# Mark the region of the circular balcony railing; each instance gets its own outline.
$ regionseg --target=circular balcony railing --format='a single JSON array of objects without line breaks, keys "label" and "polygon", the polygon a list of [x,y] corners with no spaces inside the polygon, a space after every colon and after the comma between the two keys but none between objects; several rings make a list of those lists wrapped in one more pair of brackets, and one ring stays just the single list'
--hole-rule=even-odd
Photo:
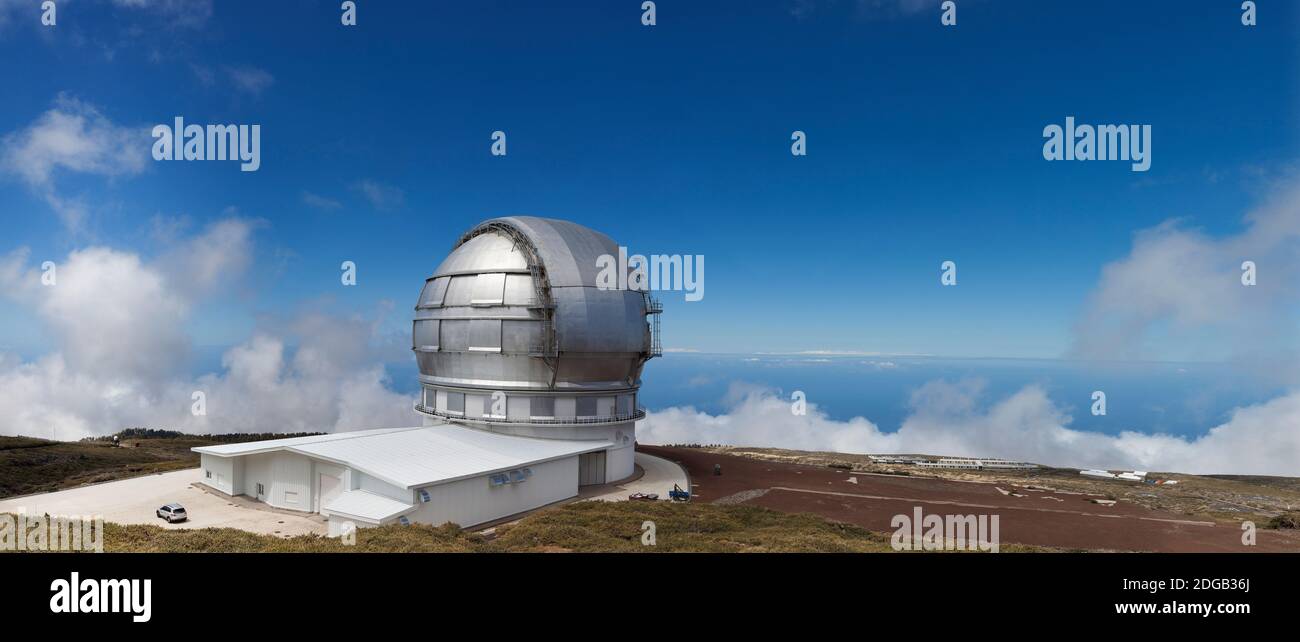
[{"label": "circular balcony railing", "polygon": [[554,418],[533,417],[525,418],[511,418],[497,415],[481,416],[468,416],[462,413],[433,409],[417,403],[414,408],[418,412],[451,420],[466,421],[491,424],[519,424],[542,425],[590,425],[616,423],[643,419],[646,415],[645,409],[639,407],[631,414],[592,417]]}]

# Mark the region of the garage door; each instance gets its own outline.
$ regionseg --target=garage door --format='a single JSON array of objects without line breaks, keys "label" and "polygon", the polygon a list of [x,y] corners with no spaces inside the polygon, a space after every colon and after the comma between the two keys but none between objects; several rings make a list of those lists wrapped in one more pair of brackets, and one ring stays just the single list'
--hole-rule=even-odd
[{"label": "garage door", "polygon": [[589,453],[579,455],[579,485],[605,484],[605,472],[606,454],[603,450],[599,452]]},{"label": "garage door", "polygon": [[324,474],[319,474],[317,492],[316,494],[317,500],[316,512],[319,512],[342,492],[342,482],[340,478],[332,475]]}]

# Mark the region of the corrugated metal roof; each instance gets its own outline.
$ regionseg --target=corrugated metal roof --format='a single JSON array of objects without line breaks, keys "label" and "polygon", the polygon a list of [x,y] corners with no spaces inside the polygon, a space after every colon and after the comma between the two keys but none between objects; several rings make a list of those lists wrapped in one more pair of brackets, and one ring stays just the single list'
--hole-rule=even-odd
[{"label": "corrugated metal roof", "polygon": [[415,506],[363,490],[351,490],[341,494],[324,507],[325,512],[338,513],[349,516],[380,522],[413,510]]},{"label": "corrugated metal roof", "polygon": [[350,439],[400,431],[417,430],[421,427],[403,427],[357,431],[352,431],[300,437],[237,443],[199,447],[194,447],[191,451],[220,456],[232,456],[253,454],[272,451],[303,444]]},{"label": "corrugated metal roof", "polygon": [[401,487],[414,488],[497,472],[612,447],[613,443],[606,441],[557,440],[514,436],[449,424],[435,426],[361,431],[317,436],[194,448],[198,452],[226,456],[237,456],[277,450],[284,450],[331,461],[356,469]]},{"label": "corrugated metal roof", "polygon": [[545,439],[513,436],[448,424],[416,430],[384,433],[360,439],[329,441],[292,447],[294,451],[352,466],[386,481],[409,488],[456,480],[612,447],[612,443],[604,441],[576,441]]}]

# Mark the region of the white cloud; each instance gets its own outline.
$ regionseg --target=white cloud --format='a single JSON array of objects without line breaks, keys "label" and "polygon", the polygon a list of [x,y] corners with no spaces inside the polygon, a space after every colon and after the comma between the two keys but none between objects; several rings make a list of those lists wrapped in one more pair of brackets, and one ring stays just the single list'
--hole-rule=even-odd
[{"label": "white cloud", "polygon": [[213,13],[213,0],[111,0],[117,8],[146,13],[161,20],[170,26],[194,28],[203,26],[211,17]]},{"label": "white cloud", "polygon": [[1053,404],[1041,388],[1031,385],[985,408],[980,383],[934,381],[922,386],[912,397],[912,412],[897,432],[887,433],[862,416],[845,421],[833,420],[811,402],[806,415],[793,415],[790,401],[769,390],[745,386],[734,386],[728,411],[717,416],[680,406],[651,412],[638,428],[638,440],[645,443],[715,443],[857,453],[918,453],[959,456],[1003,457],[1069,467],[1132,468],[1170,472],[1295,475],[1300,453],[1300,392],[1235,411],[1228,421],[1196,439],[1131,432],[1111,435],[1069,428],[1071,418]]},{"label": "white cloud", "polygon": [[55,99],[55,106],[43,114],[27,128],[3,137],[3,159],[5,168],[32,185],[41,186],[49,184],[56,169],[62,168],[70,171],[108,176],[140,173],[146,165],[149,136],[147,129],[120,127],[108,120],[93,106],[63,94]]},{"label": "white cloud", "polygon": [[405,201],[404,191],[396,187],[369,179],[363,179],[353,184],[353,189],[359,191],[371,204],[376,210],[389,210],[402,206]]},{"label": "white cloud", "polygon": [[[57,263],[56,286],[41,285],[39,266],[29,266],[29,254],[21,249],[0,257],[0,294],[33,310],[57,343],[58,350],[30,362],[0,352],[0,433],[71,439],[114,432],[128,426],[145,426],[201,432],[266,431],[319,431],[412,424],[411,398],[390,391],[378,353],[376,321],[309,312],[280,328],[259,330],[247,341],[225,352],[220,371],[191,379],[179,367],[191,345],[186,329],[196,308],[210,295],[237,278],[251,263],[251,222],[225,219],[192,238],[179,240],[172,249],[151,262],[133,253],[105,247],[79,248]],[[190,413],[194,390],[206,393],[207,415],[195,417]]]},{"label": "white cloud", "polygon": [[253,67],[226,67],[225,72],[236,89],[254,96],[260,96],[262,92],[274,83],[274,77],[265,70]]},{"label": "white cloud", "polygon": [[342,205],[339,201],[307,191],[302,191],[301,198],[303,203],[314,208],[324,210],[334,210],[341,209]]},{"label": "white cloud", "polygon": [[86,215],[87,207],[80,199],[62,196],[55,187],[55,175],[60,171],[109,177],[139,174],[146,168],[150,138],[148,129],[118,126],[104,116],[93,106],[62,93],[56,99],[53,107],[26,128],[7,134],[0,141],[0,166],[5,172],[16,176],[44,198],[71,230],[78,230]]},{"label": "white cloud", "polygon": [[[1245,359],[1286,369],[1285,361],[1294,365],[1300,319],[1300,280],[1293,277],[1300,272],[1300,187],[1291,186],[1246,216],[1244,229],[1238,234],[1217,238],[1174,220],[1136,234],[1130,255],[1103,267],[1102,275],[1076,328],[1073,355],[1084,358]],[[1243,261],[1254,261],[1258,271],[1257,286],[1245,287],[1241,282]],[[1295,381],[1294,366],[1284,380]]]}]

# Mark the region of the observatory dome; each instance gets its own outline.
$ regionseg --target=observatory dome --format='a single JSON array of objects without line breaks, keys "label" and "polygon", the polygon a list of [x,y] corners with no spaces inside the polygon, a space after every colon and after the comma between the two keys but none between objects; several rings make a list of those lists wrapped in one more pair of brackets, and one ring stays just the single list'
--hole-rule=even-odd
[{"label": "observatory dome", "polygon": [[422,394],[415,410],[431,420],[447,420],[501,432],[536,437],[609,440],[626,453],[610,453],[608,478],[615,481],[624,470],[630,475],[635,421],[644,415],[635,402],[644,362],[659,354],[657,315],[662,308],[642,291],[597,289],[598,257],[619,255],[618,245],[604,234],[568,221],[531,217],[507,217],[488,220],[467,231],[426,282],[417,303],[413,329],[413,347],[418,361]]}]

